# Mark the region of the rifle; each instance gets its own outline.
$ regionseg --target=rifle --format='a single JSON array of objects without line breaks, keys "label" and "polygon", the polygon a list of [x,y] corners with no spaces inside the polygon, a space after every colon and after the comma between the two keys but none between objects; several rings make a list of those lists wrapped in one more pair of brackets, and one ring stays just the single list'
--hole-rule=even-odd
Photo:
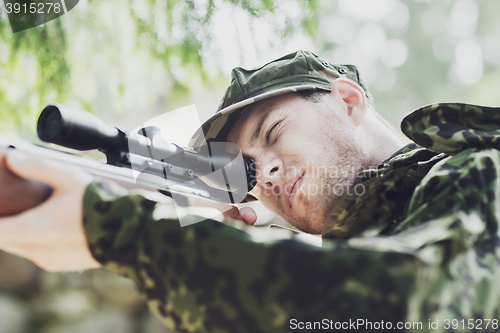
[{"label": "rifle", "polygon": [[[0,136],[0,152],[5,152],[10,149],[16,149],[30,155],[37,156],[75,165],[94,175],[114,180],[127,188],[140,188],[158,190],[167,196],[183,195],[194,196],[231,204],[242,202],[255,184],[255,167],[252,160],[243,157],[237,145],[225,142],[211,142],[196,148],[184,148],[165,141],[156,127],[146,127],[139,130],[138,134],[127,133],[117,128],[109,127],[93,114],[84,111],[71,109],[64,106],[49,105],[41,112],[37,125],[38,136],[43,141],[82,151],[96,149],[106,154],[107,164],[86,158],[65,153],[18,140],[8,139]],[[13,215],[35,206],[48,198],[51,192],[51,188],[40,182],[22,179],[7,171],[3,157],[0,161],[0,187],[9,190],[0,192],[0,216]]]}]

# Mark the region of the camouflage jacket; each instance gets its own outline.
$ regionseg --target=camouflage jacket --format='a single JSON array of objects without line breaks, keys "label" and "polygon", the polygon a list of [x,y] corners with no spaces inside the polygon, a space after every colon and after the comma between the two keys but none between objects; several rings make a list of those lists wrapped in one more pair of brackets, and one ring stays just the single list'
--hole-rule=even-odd
[{"label": "camouflage jacket", "polygon": [[[285,230],[263,231],[243,225],[237,221],[220,222],[208,220],[181,228],[174,211],[169,203],[159,203],[144,193],[130,193],[108,182],[96,181],[89,186],[84,201],[84,223],[90,249],[95,258],[109,270],[134,280],[147,299],[150,307],[168,326],[182,332],[267,332],[312,331],[316,328],[367,331],[378,328],[404,328],[408,331],[494,331],[498,328],[500,289],[498,224],[500,219],[500,204],[496,199],[500,194],[500,111],[496,109],[458,104],[431,105],[414,112],[403,120],[402,129],[416,143],[404,147],[376,169],[363,171],[363,180],[366,190],[362,195],[345,195],[331,211],[323,231],[323,247],[311,246]],[[187,209],[186,215],[195,214]]]}]

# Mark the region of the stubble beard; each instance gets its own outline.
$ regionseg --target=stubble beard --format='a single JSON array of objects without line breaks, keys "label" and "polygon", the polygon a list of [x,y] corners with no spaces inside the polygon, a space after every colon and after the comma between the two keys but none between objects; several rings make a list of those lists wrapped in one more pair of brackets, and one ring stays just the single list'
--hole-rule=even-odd
[{"label": "stubble beard", "polygon": [[[316,166],[312,165],[307,168],[306,175],[318,180],[307,186],[302,186],[296,197],[301,194],[301,204],[305,207],[303,216],[290,216],[286,214],[282,207],[278,206],[278,214],[291,224],[302,231],[314,234],[320,234],[326,219],[334,206],[346,193],[350,193],[359,182],[359,173],[372,166],[367,164],[368,159],[362,140],[347,132],[349,127],[343,127],[342,121],[331,112],[325,116],[330,124],[336,124],[334,132],[331,128],[323,129],[320,140],[323,159],[319,160]],[[312,186],[315,186],[316,192]]]},{"label": "stubble beard", "polygon": [[303,205],[304,209],[304,216],[294,215],[290,217],[280,205],[278,214],[283,217],[286,221],[302,231],[314,234],[320,234],[325,221],[331,210],[340,199],[347,193],[353,192],[353,188],[359,183],[358,173],[364,168],[359,165],[352,164],[357,161],[351,161],[351,163],[346,163],[347,167],[340,171],[336,168],[330,168],[313,178],[317,180],[315,183],[302,186],[296,196],[301,199],[298,203]]}]

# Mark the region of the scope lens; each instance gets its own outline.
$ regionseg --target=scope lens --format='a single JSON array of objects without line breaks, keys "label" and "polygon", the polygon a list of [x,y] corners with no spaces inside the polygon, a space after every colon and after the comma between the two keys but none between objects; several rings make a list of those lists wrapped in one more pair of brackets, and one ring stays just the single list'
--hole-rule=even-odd
[{"label": "scope lens", "polygon": [[42,113],[40,117],[40,121],[37,128],[40,138],[45,141],[49,142],[53,142],[61,133],[63,127],[61,114],[57,108],[46,108]]},{"label": "scope lens", "polygon": [[248,192],[250,192],[255,186],[257,182],[256,179],[256,169],[255,164],[253,160],[247,157],[244,157],[244,161],[246,174],[247,178]]}]

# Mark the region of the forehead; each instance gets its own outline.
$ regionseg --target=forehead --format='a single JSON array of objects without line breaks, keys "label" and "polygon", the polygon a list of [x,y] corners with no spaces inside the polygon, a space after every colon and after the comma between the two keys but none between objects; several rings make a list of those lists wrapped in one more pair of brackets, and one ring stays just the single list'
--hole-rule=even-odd
[{"label": "forehead", "polygon": [[254,131],[260,125],[274,112],[292,107],[297,101],[304,100],[295,94],[289,94],[281,96],[275,97],[257,103],[247,108],[242,114],[231,130],[228,136],[227,141],[241,145],[241,143],[250,141]]}]

